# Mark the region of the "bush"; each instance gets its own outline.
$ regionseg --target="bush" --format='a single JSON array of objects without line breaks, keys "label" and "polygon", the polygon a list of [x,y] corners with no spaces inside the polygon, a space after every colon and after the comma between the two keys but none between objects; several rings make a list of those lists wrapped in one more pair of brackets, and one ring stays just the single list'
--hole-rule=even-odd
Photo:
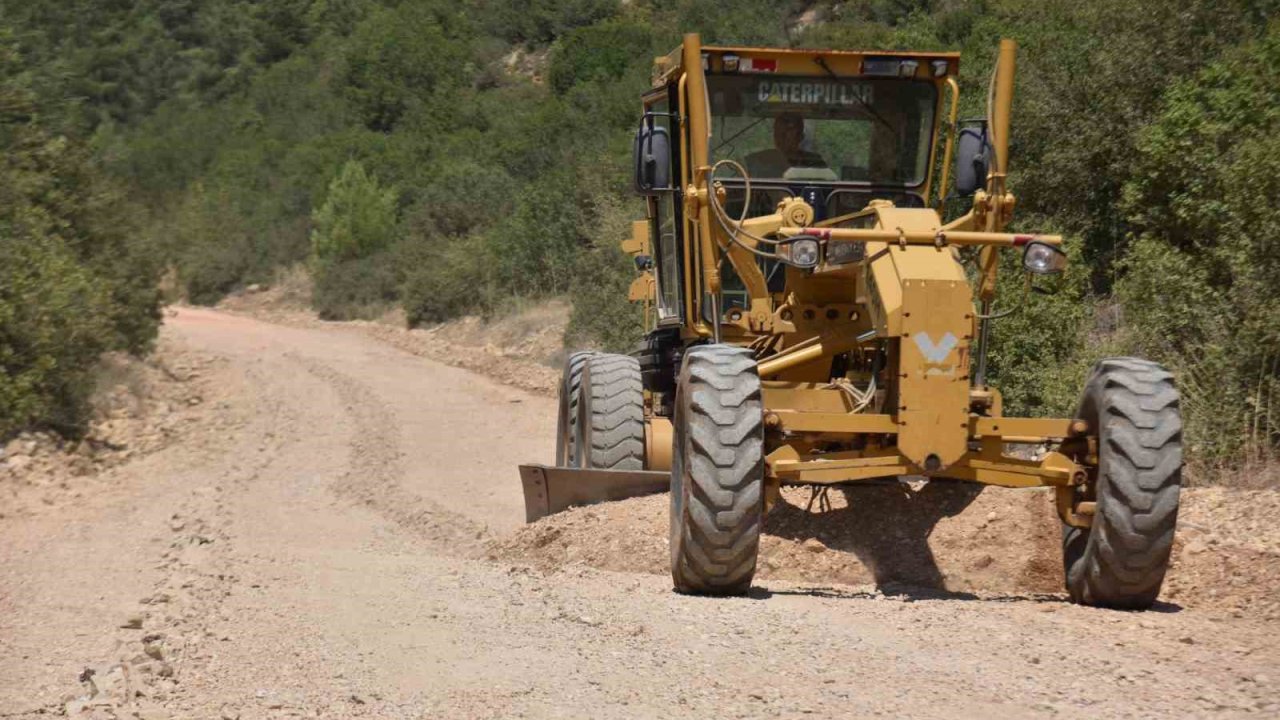
[{"label": "bush", "polygon": [[0,222],[0,370],[0,438],[33,425],[49,427],[70,435],[82,430],[88,416],[87,400],[93,388],[91,371],[101,352],[110,349],[114,332],[111,324],[112,304],[110,287],[76,259],[58,239],[26,233],[8,222]]},{"label": "bush", "polygon": [[[1034,286],[1052,294],[1029,291],[1019,251],[1003,251],[995,310],[998,315],[1013,309],[1010,315],[992,321],[991,345],[988,356],[988,380],[1002,392],[1005,414],[1017,416],[1063,416],[1074,412],[1087,372],[1093,361],[1105,354],[1106,338],[1088,335],[1093,331],[1094,302],[1089,293],[1090,267],[1081,260],[1082,242],[1077,238],[1069,238],[1066,244],[1070,262],[1065,275],[1033,279]],[[1048,226],[1041,224],[1036,229],[1047,230]]]},{"label": "bush", "polygon": [[643,335],[643,322],[642,306],[629,301],[627,293],[636,273],[632,260],[615,245],[608,244],[584,253],[577,267],[578,273],[570,291],[572,311],[566,333],[565,347],[575,348],[592,347],[611,352],[627,353],[633,350]]},{"label": "bush", "polygon": [[395,303],[399,296],[393,253],[383,252],[370,257],[340,261],[322,266],[315,272],[311,304],[323,320],[373,319],[383,314]]},{"label": "bush", "polygon": [[0,30],[0,438],[32,426],[46,426],[71,435],[82,431],[87,419],[87,400],[92,390],[91,370],[105,350],[146,351],[154,338],[159,321],[156,263],[149,258],[149,248],[134,239],[130,208],[90,162],[84,145],[48,131],[40,122],[44,119],[56,120],[58,107],[44,108],[39,103],[8,34]]},{"label": "bush", "polygon": [[588,223],[572,168],[550,172],[542,180],[530,183],[517,195],[514,213],[485,233],[488,257],[492,258],[496,279],[505,292],[522,297],[543,297],[568,291],[576,271],[576,263],[582,249],[588,243],[583,231]]},{"label": "bush", "polygon": [[394,8],[378,8],[355,29],[346,57],[341,81],[347,97],[368,128],[380,131],[391,131],[407,113],[420,107],[437,89],[458,84],[465,78],[469,48],[461,39],[461,28],[449,28],[461,20],[446,13],[445,3],[406,2]]},{"label": "bush", "polygon": [[1116,291],[1125,309],[1129,345],[1177,369],[1186,401],[1188,435],[1197,457],[1219,460],[1239,460],[1274,454],[1280,447],[1280,284],[1280,258],[1275,239],[1280,236],[1280,208],[1265,199],[1280,196],[1280,115],[1273,100],[1280,92],[1274,68],[1280,61],[1280,22],[1272,21],[1264,38],[1233,51],[1195,76],[1175,83],[1164,97],[1161,113],[1140,138],[1137,171],[1126,187],[1124,203],[1137,237]]},{"label": "bush", "polygon": [[369,175],[359,161],[350,159],[330,185],[328,195],[323,205],[313,214],[311,240],[313,258],[321,266],[368,257],[386,248],[392,240],[396,226],[396,199],[394,190],[381,188],[375,178]]},{"label": "bush", "polygon": [[650,27],[634,22],[613,20],[572,31],[562,38],[553,51],[549,65],[548,78],[552,89],[561,94],[577,83],[600,80],[611,81],[622,77],[636,62],[636,58],[650,55],[653,42]]},{"label": "bush", "polygon": [[405,269],[405,279],[402,291],[402,301],[410,327],[445,321],[473,311],[486,311],[493,307],[495,290],[492,274],[493,270],[482,238],[477,235],[451,238],[435,237],[414,244],[402,256]]},{"label": "bush", "polygon": [[442,162],[432,168],[430,184],[423,188],[408,220],[409,224],[416,228],[420,237],[430,235],[459,236],[488,225],[510,214],[518,185],[503,169],[464,159],[452,162]]},{"label": "bush", "polygon": [[618,12],[619,0],[479,0],[477,13],[488,31],[509,42],[516,43],[546,44],[573,28],[586,26],[611,16]]},{"label": "bush", "polygon": [[183,203],[168,221],[165,229],[178,244],[170,250],[178,268],[179,280],[190,302],[202,305],[213,305],[240,284],[252,266],[252,242],[242,226],[242,220],[226,195],[206,193],[202,184],[197,184],[185,197]]}]

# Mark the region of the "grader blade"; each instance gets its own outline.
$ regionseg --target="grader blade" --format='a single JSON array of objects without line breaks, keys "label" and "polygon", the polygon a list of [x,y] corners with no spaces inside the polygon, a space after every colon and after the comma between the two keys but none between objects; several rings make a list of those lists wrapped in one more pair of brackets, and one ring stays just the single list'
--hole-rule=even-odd
[{"label": "grader blade", "polygon": [[526,507],[526,522],[531,523],[543,517],[573,507],[660,493],[668,490],[670,481],[669,473],[660,471],[634,471],[567,468],[534,464],[519,466]]}]

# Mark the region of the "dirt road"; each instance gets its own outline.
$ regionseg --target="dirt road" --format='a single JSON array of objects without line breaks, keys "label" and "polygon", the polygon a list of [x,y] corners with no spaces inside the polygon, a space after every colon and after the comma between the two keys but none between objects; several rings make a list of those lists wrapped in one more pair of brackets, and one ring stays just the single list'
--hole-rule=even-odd
[{"label": "dirt road", "polygon": [[554,401],[418,357],[345,328],[288,328],[206,310],[182,309],[163,332],[192,351],[214,357],[201,378],[207,415],[202,431],[119,469],[106,484],[73,501],[0,522],[0,716],[191,718],[644,717],[1280,717],[1280,624],[1166,603],[1153,613],[1131,614],[1074,607],[1057,595],[976,596],[904,590],[887,595],[871,587],[799,585],[766,578],[748,599],[681,598],[661,574],[607,572],[580,566],[536,569],[492,560],[492,552],[523,520],[516,463],[551,459]]}]

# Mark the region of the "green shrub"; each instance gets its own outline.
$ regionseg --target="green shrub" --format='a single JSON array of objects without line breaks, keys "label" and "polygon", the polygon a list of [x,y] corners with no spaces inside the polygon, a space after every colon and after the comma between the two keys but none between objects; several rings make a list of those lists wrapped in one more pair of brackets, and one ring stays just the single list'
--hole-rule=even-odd
[{"label": "green shrub", "polygon": [[504,291],[518,296],[531,297],[547,296],[565,292],[570,286],[576,271],[576,261],[587,240],[583,233],[587,222],[577,183],[571,168],[548,172],[541,181],[530,183],[518,194],[513,213],[485,233],[487,255],[492,258],[496,278]]},{"label": "green shrub", "polygon": [[636,58],[652,54],[653,39],[650,28],[637,22],[612,20],[575,30],[560,39],[551,56],[548,73],[548,79],[553,90],[562,94],[575,84],[598,80],[615,81],[636,65]]},{"label": "green shrub", "polygon": [[74,257],[67,247],[55,238],[29,234],[7,222],[0,222],[0,413],[0,438],[34,425],[50,427],[72,435],[82,430],[88,414],[87,401],[93,387],[91,371],[101,352],[110,349],[113,335],[111,288]]},{"label": "green shrub", "polygon": [[314,283],[311,302],[321,318],[327,320],[373,319],[385,313],[399,297],[394,257],[392,253],[383,252],[369,257],[345,260],[322,266],[314,272]]},{"label": "green shrub", "polygon": [[1264,38],[1235,50],[1191,78],[1177,81],[1164,96],[1161,113],[1141,135],[1136,173],[1126,187],[1124,203],[1135,229],[1136,242],[1123,264],[1124,274],[1116,290],[1125,310],[1128,344],[1179,371],[1189,438],[1197,458],[1235,461],[1273,454],[1280,448],[1280,282],[1280,258],[1275,239],[1280,236],[1280,209],[1272,200],[1280,195],[1280,113],[1275,103],[1280,87],[1274,68],[1280,61],[1280,22],[1272,21]]},{"label": "green shrub", "polygon": [[619,4],[617,0],[480,0],[477,4],[477,14],[489,32],[509,42],[516,43],[546,44],[573,28],[586,26],[614,15],[618,10]]},{"label": "green shrub", "polygon": [[510,214],[518,184],[500,167],[489,166],[473,160],[464,159],[451,162],[446,161],[432,167],[430,183],[422,189],[407,222],[417,228],[420,235],[458,236],[485,227]]},{"label": "green shrub", "polygon": [[641,305],[628,301],[628,290],[636,274],[633,261],[614,244],[606,244],[601,247],[585,252],[576,266],[578,274],[570,290],[572,311],[566,333],[565,345],[572,348],[593,347],[612,352],[626,353],[633,350],[643,335],[643,318]]},{"label": "green shrub", "polygon": [[92,390],[92,369],[104,350],[148,350],[158,327],[157,264],[148,257],[150,248],[134,237],[130,206],[99,173],[81,142],[49,131],[41,121],[57,122],[60,105],[42,106],[9,34],[0,29],[0,439],[30,426],[46,426],[71,435],[84,429],[88,414],[87,400]]},{"label": "green shrub", "polygon": [[391,131],[406,114],[419,108],[438,88],[456,85],[465,78],[469,51],[460,28],[461,19],[450,14],[446,3],[407,2],[393,8],[377,8],[355,28],[346,56],[341,81],[346,95],[368,128],[380,131]]},{"label": "green shrub", "polygon": [[349,160],[332,182],[325,202],[313,214],[311,240],[313,257],[320,266],[368,257],[386,248],[392,241],[396,226],[396,195],[393,189],[383,189],[358,160]]},{"label": "green shrub", "polygon": [[226,194],[206,192],[202,184],[197,184],[185,196],[182,204],[168,220],[166,228],[174,244],[170,249],[178,269],[179,280],[190,302],[203,305],[213,305],[240,284],[252,265],[252,242],[243,227],[243,220]]},{"label": "green shrub", "polygon": [[311,238],[314,284],[312,304],[322,318],[330,320],[369,318],[382,314],[397,299],[400,282],[395,254],[390,249],[397,231],[395,190],[382,188],[358,160],[348,160],[330,184],[326,201],[313,213]]},{"label": "green shrub", "polygon": [[[1001,391],[1006,414],[1018,416],[1060,416],[1074,412],[1088,368],[1104,353],[1105,337],[1088,337],[1094,330],[1094,302],[1089,293],[1090,266],[1081,260],[1082,244],[1078,238],[1069,238],[1066,247],[1071,262],[1063,276],[1032,278],[1033,286],[1051,294],[1029,291],[1019,251],[1003,251],[995,310],[997,316],[1011,310],[1011,314],[992,321],[991,345],[988,356],[988,380]],[[1050,226],[1039,224],[1036,229],[1051,230]]]},{"label": "green shrub", "polygon": [[452,238],[434,237],[413,245],[401,256],[405,275],[402,291],[402,301],[410,327],[445,321],[470,312],[490,310],[497,290],[493,281],[492,268],[483,239],[477,235]]}]

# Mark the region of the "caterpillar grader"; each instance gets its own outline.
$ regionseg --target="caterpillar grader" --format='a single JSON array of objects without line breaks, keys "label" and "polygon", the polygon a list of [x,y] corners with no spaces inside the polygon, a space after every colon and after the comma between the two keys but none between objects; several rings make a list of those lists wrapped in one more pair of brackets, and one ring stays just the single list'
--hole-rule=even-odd
[{"label": "caterpillar grader", "polygon": [[1061,525],[1066,588],[1074,602],[1114,608],[1145,609],[1156,601],[1168,563],[1178,509],[1182,461],[1179,398],[1171,374],[1153,362],[1131,357],[1104,358],[1092,369],[1073,417],[1031,418],[1004,416],[1001,395],[986,379],[991,324],[1010,311],[995,305],[1001,253],[1019,253],[1026,279],[1062,272],[1067,262],[1060,235],[1006,231],[1016,203],[1006,183],[1016,45],[1002,40],[982,119],[959,122],[958,53],[873,52],[706,46],[692,33],[672,53],[656,59],[634,142],[635,190],[646,200],[647,214],[623,243],[639,270],[629,298],[644,304],[647,334],[635,354],[575,352],[566,361],[561,382],[556,464],[521,467],[529,522],[567,507],[670,490],[670,570],[677,592],[714,595],[744,594],[752,583],[765,514],[779,501],[781,485],[831,486],[894,481],[905,476],[1015,488],[1053,487]]}]

